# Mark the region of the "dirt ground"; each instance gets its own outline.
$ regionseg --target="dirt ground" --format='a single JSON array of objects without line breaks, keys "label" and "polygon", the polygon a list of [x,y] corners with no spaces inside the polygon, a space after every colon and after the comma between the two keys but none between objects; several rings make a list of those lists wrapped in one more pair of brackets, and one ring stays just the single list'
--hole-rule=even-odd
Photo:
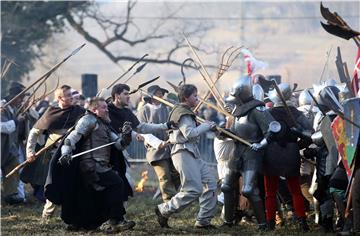
[{"label": "dirt ground", "polygon": [[[152,199],[157,189],[157,181],[154,173],[151,167],[146,164],[137,164],[130,167],[130,172],[136,183],[139,182],[142,171],[148,170],[149,179],[145,184],[144,192],[139,193],[135,193],[134,197],[130,199],[127,209],[127,218],[135,221],[136,225],[132,230],[121,232],[115,235],[293,235],[302,234],[297,228],[297,224],[290,219],[287,220],[284,226],[271,233],[259,233],[256,229],[256,223],[245,221],[231,228],[219,228],[211,230],[200,230],[193,227],[198,209],[198,204],[195,203],[181,213],[174,215],[169,221],[170,229],[162,229],[158,224],[153,210],[155,205],[161,202],[161,198]],[[13,206],[2,204],[1,211],[1,235],[19,235],[23,236],[27,235],[31,236],[38,235],[105,235],[100,231],[86,231],[70,232],[65,229],[66,225],[62,221],[60,217],[60,209],[58,208],[54,217],[48,222],[44,224],[41,220],[41,215],[43,204],[36,200],[31,193],[31,188],[27,186],[28,193],[27,202],[21,205]],[[211,223],[217,226],[221,225],[220,215],[221,207],[219,204],[217,214]],[[305,235],[318,235],[322,233],[317,226],[311,224],[312,231]]]}]

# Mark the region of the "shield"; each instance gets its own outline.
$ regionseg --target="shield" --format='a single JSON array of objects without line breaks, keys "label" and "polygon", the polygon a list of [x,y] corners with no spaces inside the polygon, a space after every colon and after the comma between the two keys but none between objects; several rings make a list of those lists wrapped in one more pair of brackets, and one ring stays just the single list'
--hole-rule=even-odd
[{"label": "shield", "polygon": [[[339,153],[341,160],[347,173],[348,177],[351,177],[354,161],[356,154],[356,149],[358,145],[360,129],[349,122],[344,120],[339,117],[334,119],[332,126],[332,131]],[[360,98],[353,98],[345,101],[343,105],[344,109],[344,113],[346,117],[347,117],[356,123],[360,123]]]},{"label": "shield", "polygon": [[338,162],[338,152],[336,143],[333,134],[332,135],[331,125],[333,118],[328,115],[326,115],[321,122],[320,126],[320,130],[323,136],[324,141],[328,151],[328,154],[326,160],[326,168],[325,175],[329,175],[332,174],[336,167]]}]

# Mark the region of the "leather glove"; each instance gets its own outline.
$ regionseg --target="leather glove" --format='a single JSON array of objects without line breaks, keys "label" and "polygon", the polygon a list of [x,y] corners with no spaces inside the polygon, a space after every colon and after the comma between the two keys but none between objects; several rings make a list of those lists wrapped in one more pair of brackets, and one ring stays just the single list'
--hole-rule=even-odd
[{"label": "leather glove", "polygon": [[231,115],[231,111],[232,112],[234,107],[233,106],[232,104],[225,104],[224,108],[226,112],[230,113]]},{"label": "leather glove", "polygon": [[307,159],[314,159],[314,158],[317,154],[317,152],[315,148],[306,148],[303,152],[304,157]]},{"label": "leather glove", "polygon": [[217,131],[217,124],[215,122],[211,121],[210,124],[210,131],[214,132]]},{"label": "leather glove", "polygon": [[250,148],[255,151],[257,151],[266,147],[268,143],[266,139],[264,139],[259,143],[255,143],[251,144]]},{"label": "leather glove", "polygon": [[63,155],[59,158],[58,163],[61,165],[70,165],[72,153],[72,149],[71,144],[69,140],[65,140],[65,141],[61,148],[61,153]]},{"label": "leather glove", "polygon": [[166,123],[166,124],[169,130],[170,129],[176,129],[177,127],[177,126],[174,121],[169,121],[167,122]]},{"label": "leather glove", "polygon": [[126,146],[130,145],[130,144],[132,140],[131,132],[132,132],[131,122],[126,122],[123,124],[122,131],[122,141],[121,139],[120,143],[122,147],[126,147]]},{"label": "leather glove", "polygon": [[127,121],[125,122],[124,123],[121,131],[122,133],[123,134],[131,134],[132,130],[132,123],[128,121]]}]

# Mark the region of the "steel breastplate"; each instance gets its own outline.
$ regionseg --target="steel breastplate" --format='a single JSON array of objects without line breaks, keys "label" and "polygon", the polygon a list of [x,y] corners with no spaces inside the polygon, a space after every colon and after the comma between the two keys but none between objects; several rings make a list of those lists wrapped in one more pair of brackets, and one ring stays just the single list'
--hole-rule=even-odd
[{"label": "steel breastplate", "polygon": [[[87,138],[83,146],[84,150],[88,150],[105,144],[111,142],[109,132],[110,132],[108,127],[99,121],[96,128],[91,132],[90,137]],[[109,163],[110,159],[110,151],[111,151],[110,147],[105,147],[84,155],[85,156],[86,155],[85,159],[86,158],[92,158],[98,162]]]},{"label": "steel breastplate", "polygon": [[256,123],[251,121],[248,116],[249,115],[246,115],[238,118],[237,117],[231,130],[238,136],[250,142],[259,142],[262,138],[262,133],[260,129]]}]

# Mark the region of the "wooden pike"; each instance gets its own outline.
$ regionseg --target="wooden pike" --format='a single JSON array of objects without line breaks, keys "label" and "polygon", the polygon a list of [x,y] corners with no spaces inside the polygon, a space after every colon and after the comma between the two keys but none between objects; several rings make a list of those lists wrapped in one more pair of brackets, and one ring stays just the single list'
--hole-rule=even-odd
[{"label": "wooden pike", "polygon": [[[226,130],[220,127],[216,126],[217,131],[221,132],[228,136],[234,140],[238,141],[248,146],[252,146],[250,145],[252,144],[247,141]],[[172,108],[175,106],[175,105],[161,98],[150,94],[143,90],[140,90],[145,94],[146,94],[150,97]],[[202,123],[207,122],[204,119],[198,116],[196,116],[196,119],[200,122]]]},{"label": "wooden pike", "polygon": [[[46,92],[46,83],[45,83],[48,78],[49,78],[50,74],[48,76],[44,77],[44,78],[38,85],[29,96],[26,101],[23,102],[22,106],[18,109],[17,114],[17,115],[24,112],[21,111],[24,110],[25,106],[29,105],[30,104],[34,104],[36,99],[35,98],[36,93],[39,88],[44,84],[45,86],[45,90],[44,95]],[[32,102],[30,101],[31,99],[33,100]]]},{"label": "wooden pike", "polygon": [[[215,85],[209,74],[205,68],[201,60],[198,55],[193,48],[191,44],[185,34],[183,34],[183,36],[187,43],[190,49],[194,55],[196,57],[201,68],[204,72],[206,76],[203,76],[204,80],[209,88],[210,91],[218,103],[219,104],[223,107],[225,106],[224,102],[221,98],[221,95],[219,91]],[[209,81],[211,82],[213,86],[210,85]]]},{"label": "wooden pike", "polygon": [[83,48],[86,44],[85,43],[76,49],[69,55],[60,62],[53,67],[47,72],[34,82],[17,95],[5,104],[4,107],[8,106],[11,103],[16,99],[24,94],[32,87],[39,82],[46,78],[46,79],[55,71],[65,62],[72,56],[76,54],[79,50]]},{"label": "wooden pike", "polygon": [[292,126],[294,127],[298,127],[298,125],[295,119],[288,106],[284,97],[275,80],[272,80],[273,85],[281,101],[282,102],[285,109],[289,117],[292,122]]},{"label": "wooden pike", "polygon": [[[150,54],[146,54],[144,55],[139,59],[130,67],[129,67],[127,71],[126,71],[115,80],[109,85],[105,88],[108,89],[109,89],[116,83],[121,79],[134,68],[134,66],[138,64],[140,62],[146,57]],[[141,69],[145,66],[143,65],[138,68],[142,67]]]},{"label": "wooden pike", "polygon": [[[23,114],[28,111],[31,107],[39,101],[42,100],[54,92],[55,92],[59,85],[59,82],[60,80],[58,76],[56,87],[55,85],[55,88],[48,92],[46,90],[42,96],[36,99],[34,99],[34,101],[29,104],[24,110],[23,108],[23,111],[17,113],[18,114]],[[20,111],[20,109],[18,110]]]},{"label": "wooden pike", "polygon": [[[226,111],[219,108],[219,107],[212,103],[208,102],[204,99],[203,99],[200,97],[197,98],[203,103],[219,112],[224,115],[228,117],[231,117],[232,115]],[[168,81],[166,81],[175,91],[176,92],[178,93],[178,86],[177,86],[174,84]]]},{"label": "wooden pike", "polygon": [[[243,46],[236,48],[232,51],[227,59],[226,64],[224,64],[225,56],[233,47],[234,46],[231,46],[223,53],[220,64],[216,79],[215,80],[211,87],[211,89],[214,88],[215,85],[223,75],[230,67],[240,53],[237,53]],[[203,102],[199,102],[197,106],[195,107],[194,112],[197,112],[200,107],[201,107],[202,103]],[[210,90],[209,89],[204,97],[205,101],[206,100],[210,94]],[[233,57],[234,53],[236,53],[235,56],[234,55]]]},{"label": "wooden pike", "polygon": [[[52,147],[60,140],[65,136],[63,135],[58,138],[51,144],[48,146],[44,147],[37,152],[36,151],[35,158],[35,159],[46,151],[50,149]],[[25,160],[25,161],[21,163],[18,165],[5,176],[6,179],[15,173],[20,169],[24,167],[29,164],[28,160]]]}]

